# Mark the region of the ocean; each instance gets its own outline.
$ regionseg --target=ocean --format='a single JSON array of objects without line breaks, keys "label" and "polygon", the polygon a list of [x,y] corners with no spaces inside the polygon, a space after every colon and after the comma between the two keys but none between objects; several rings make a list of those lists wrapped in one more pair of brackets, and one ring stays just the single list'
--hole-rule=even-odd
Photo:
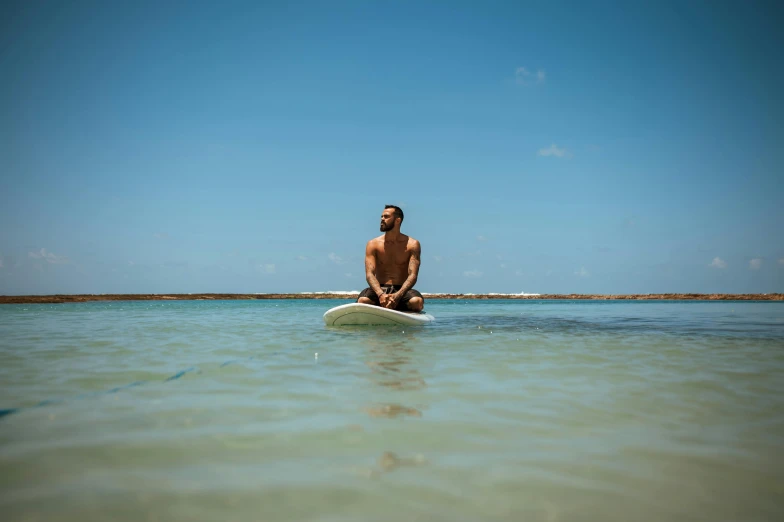
[{"label": "ocean", "polygon": [[322,314],[347,300],[182,301],[93,302],[72,304],[0,305],[0,508],[5,521],[121,521],[485,521],[784,521],[784,302],[428,300],[426,309],[437,321],[424,327],[325,327]]}]

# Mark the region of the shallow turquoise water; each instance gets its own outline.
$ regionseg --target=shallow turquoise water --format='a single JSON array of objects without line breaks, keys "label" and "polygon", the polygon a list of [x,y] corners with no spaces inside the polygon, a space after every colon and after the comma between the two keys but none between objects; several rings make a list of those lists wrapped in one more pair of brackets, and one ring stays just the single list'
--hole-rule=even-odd
[{"label": "shallow turquoise water", "polygon": [[320,319],[325,310],[347,300],[106,302],[59,305],[0,305],[0,456],[0,508],[6,520],[388,520],[697,521],[784,520],[784,303],[724,302],[489,301],[428,301],[426,310],[436,316],[436,324],[415,328],[373,327],[327,328]]}]

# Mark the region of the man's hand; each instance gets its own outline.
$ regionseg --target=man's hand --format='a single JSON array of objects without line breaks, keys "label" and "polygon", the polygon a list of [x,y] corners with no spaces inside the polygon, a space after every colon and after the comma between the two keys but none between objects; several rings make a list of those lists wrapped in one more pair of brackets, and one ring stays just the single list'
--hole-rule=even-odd
[{"label": "man's hand", "polygon": [[400,292],[392,294],[388,294],[387,297],[386,303],[382,303],[382,304],[385,308],[396,309],[397,304],[399,299],[400,299]]},{"label": "man's hand", "polygon": [[388,308],[388,303],[392,295],[383,293],[378,296],[379,298],[379,302],[382,307]]}]

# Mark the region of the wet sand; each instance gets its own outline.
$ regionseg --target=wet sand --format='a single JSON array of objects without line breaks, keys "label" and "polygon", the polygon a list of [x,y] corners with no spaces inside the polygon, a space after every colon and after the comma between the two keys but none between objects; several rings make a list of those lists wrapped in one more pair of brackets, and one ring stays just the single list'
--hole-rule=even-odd
[{"label": "wet sand", "polygon": [[[48,295],[0,296],[0,304],[69,303],[95,301],[199,300],[243,300],[278,299],[356,299],[357,293],[335,294],[316,293],[286,294],[231,294],[208,293],[204,294],[96,294]],[[493,299],[540,300],[701,300],[784,301],[784,294],[779,293],[761,294],[715,294],[674,293],[670,294],[564,294],[519,295],[511,294],[424,294],[425,300],[450,299],[482,300]]]}]

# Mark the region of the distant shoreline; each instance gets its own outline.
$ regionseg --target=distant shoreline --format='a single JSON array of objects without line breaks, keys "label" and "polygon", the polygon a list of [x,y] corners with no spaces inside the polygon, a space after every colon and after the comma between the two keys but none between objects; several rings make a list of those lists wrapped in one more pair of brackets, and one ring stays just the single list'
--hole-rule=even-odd
[{"label": "distant shoreline", "polygon": [[[191,294],[95,294],[0,296],[0,304],[73,303],[95,301],[148,301],[197,300],[230,300],[309,299],[356,299],[358,293],[325,293],[284,293],[250,294],[197,293]],[[464,300],[488,300],[497,299],[530,300],[686,300],[724,301],[729,300],[756,301],[784,301],[784,294],[779,293],[761,294],[707,294],[685,293],[657,294],[477,294],[430,294],[424,293],[425,300],[457,299]]]}]

